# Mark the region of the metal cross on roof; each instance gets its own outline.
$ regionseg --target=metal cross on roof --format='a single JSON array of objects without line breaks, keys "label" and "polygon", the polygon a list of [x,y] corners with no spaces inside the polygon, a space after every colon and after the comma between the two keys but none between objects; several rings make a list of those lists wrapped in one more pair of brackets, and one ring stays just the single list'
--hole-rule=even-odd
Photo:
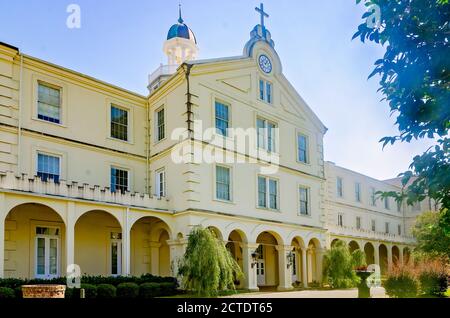
[{"label": "metal cross on roof", "polygon": [[261,25],[263,28],[263,30],[265,26],[264,23],[264,19],[265,17],[269,18],[269,15],[265,12],[264,11],[264,7],[263,3],[261,3],[259,8],[257,7],[255,7],[255,9],[259,14],[260,12],[261,18]]}]

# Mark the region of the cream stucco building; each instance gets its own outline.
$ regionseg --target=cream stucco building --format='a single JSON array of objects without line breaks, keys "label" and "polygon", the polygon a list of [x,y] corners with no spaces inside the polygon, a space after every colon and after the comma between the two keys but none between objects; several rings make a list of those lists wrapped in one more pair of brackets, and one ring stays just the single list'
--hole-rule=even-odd
[{"label": "cream stucco building", "polygon": [[[254,290],[264,286],[277,286],[280,290],[292,288],[294,281],[305,286],[321,280],[321,257],[336,238],[348,242],[352,248],[365,249],[369,263],[381,264],[383,270],[395,261],[406,261],[406,254],[414,243],[409,230],[416,214],[431,208],[423,204],[412,208],[376,198],[375,191],[400,190],[394,179],[387,182],[379,181],[324,161],[323,139],[327,129],[285,77],[271,36],[263,21],[254,28],[241,56],[197,61],[198,49],[194,33],[184,23],[180,13],[179,21],[170,30],[164,48],[169,63],[159,68],[149,76],[149,96],[143,96],[76,72],[24,54],[11,45],[0,43],[0,277],[36,277],[47,278],[66,275],[67,264],[78,264],[85,275],[140,275],[146,273],[166,276],[176,274],[177,261],[183,254],[190,231],[196,226],[210,227],[223,240],[244,271],[245,277],[240,287]],[[210,162],[195,159],[195,152],[207,150],[228,160]],[[235,147],[239,136],[228,132],[238,128],[248,131],[246,147]],[[202,132],[214,127],[208,140]],[[267,167],[276,167],[276,171],[268,172]],[[183,154],[181,147],[192,150]]]}]

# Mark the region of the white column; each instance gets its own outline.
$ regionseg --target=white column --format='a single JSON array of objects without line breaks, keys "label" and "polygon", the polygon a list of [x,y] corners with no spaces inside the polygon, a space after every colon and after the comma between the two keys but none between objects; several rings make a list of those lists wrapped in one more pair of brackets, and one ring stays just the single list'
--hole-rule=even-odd
[{"label": "white column", "polygon": [[291,268],[287,266],[290,265],[287,260],[288,254],[294,249],[290,246],[276,246],[276,248],[278,252],[279,284],[277,289],[281,291],[294,289],[293,288],[292,283],[292,279]]},{"label": "white column", "polygon": [[[70,264],[75,264],[74,254],[75,254],[74,248],[75,248],[75,220],[76,215],[75,204],[74,202],[67,202],[67,208],[66,221],[67,219],[66,227],[65,242],[66,252],[65,250],[66,256],[66,267],[63,271],[65,275],[66,270],[67,272],[67,266],[72,265]],[[83,269],[80,270],[83,272]]]},{"label": "white column", "polygon": [[127,276],[129,276],[131,272],[130,265],[130,252],[131,248],[130,231],[131,230],[129,222],[129,208],[127,208],[124,212],[123,224],[122,235],[122,275]]},{"label": "white column", "polygon": [[393,263],[392,250],[392,245],[388,245],[386,246],[387,248],[387,253],[388,269],[390,269],[391,268]]},{"label": "white column", "polygon": [[256,264],[253,263],[252,253],[254,253],[260,244],[255,243],[243,244],[243,270],[245,278],[244,283],[245,288],[251,291],[258,291],[259,289],[257,285],[257,281]]},{"label": "white column", "polygon": [[302,279],[303,287],[306,288],[308,287],[308,283],[307,266],[307,252],[306,248],[301,248],[302,260]]},{"label": "white column", "polygon": [[373,244],[374,246],[374,260],[375,264],[379,266],[381,268],[379,253],[379,244]]},{"label": "white column", "polygon": [[5,219],[6,215],[5,204],[5,195],[4,193],[0,193],[0,278],[4,278],[4,251],[5,231]]},{"label": "white column", "polygon": [[316,276],[317,282],[320,284],[322,284],[322,269],[323,257],[325,253],[325,249],[319,248],[317,249],[316,250],[316,272],[317,270]]}]

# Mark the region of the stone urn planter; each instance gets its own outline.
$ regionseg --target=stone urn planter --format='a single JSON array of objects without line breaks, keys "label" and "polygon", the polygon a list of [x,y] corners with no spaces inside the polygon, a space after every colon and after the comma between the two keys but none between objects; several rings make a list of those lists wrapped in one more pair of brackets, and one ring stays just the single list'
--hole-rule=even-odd
[{"label": "stone urn planter", "polygon": [[357,287],[358,287],[358,298],[370,298],[370,288],[367,283],[367,279],[373,272],[365,270],[357,270],[355,271],[357,275],[361,280]]},{"label": "stone urn planter", "polygon": [[26,299],[32,298],[36,299],[37,298],[43,299],[54,298],[64,298],[65,294],[66,286],[64,285],[23,285],[22,290],[23,298],[28,298]]}]

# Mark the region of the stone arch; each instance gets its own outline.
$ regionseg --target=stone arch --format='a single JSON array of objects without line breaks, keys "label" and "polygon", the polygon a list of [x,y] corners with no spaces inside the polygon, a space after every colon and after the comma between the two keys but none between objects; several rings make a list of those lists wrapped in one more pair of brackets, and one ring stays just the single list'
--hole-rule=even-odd
[{"label": "stone arch", "polygon": [[172,232],[169,225],[163,220],[154,216],[143,216],[136,220],[132,225],[130,229],[130,271],[132,275],[137,276],[149,273],[156,276],[171,276],[170,251],[168,241],[172,240]]},{"label": "stone arch", "polygon": [[295,283],[303,283],[304,274],[303,271],[304,267],[303,252],[304,250],[306,253],[306,247],[302,237],[296,236],[291,241],[291,246],[293,247],[292,251],[293,255],[291,270],[292,278],[292,282]]},{"label": "stone arch", "polygon": [[308,283],[320,283],[321,277],[321,262],[320,253],[321,247],[320,240],[314,237],[309,240],[307,247],[307,275]]},{"label": "stone arch", "polygon": [[400,262],[400,248],[399,250],[398,246],[394,245],[392,247],[392,258],[393,264],[399,264]]},{"label": "stone arch", "polygon": [[366,257],[366,261],[367,265],[375,264],[375,249],[373,244],[369,242],[367,242],[364,246],[364,250]]},{"label": "stone arch", "polygon": [[125,266],[124,261],[122,238],[124,233],[121,223],[115,214],[107,211],[94,209],[80,214],[75,223],[75,263],[80,266],[82,274],[107,276],[116,275],[123,275]]},{"label": "stone arch", "polygon": [[[243,272],[244,270],[244,255],[243,246],[246,242],[246,237],[244,232],[237,229],[232,231],[228,234],[227,239],[226,247],[227,249],[233,257],[240,267]],[[236,287],[244,287],[244,280],[238,281],[236,277],[235,282]]]},{"label": "stone arch", "polygon": [[337,242],[344,242],[344,243],[346,242],[338,238],[336,238],[332,240],[330,246],[333,247],[334,247]]},{"label": "stone arch", "polygon": [[348,245],[350,251],[352,254],[355,250],[359,250],[360,248],[359,243],[354,240],[353,240],[349,242]]},{"label": "stone arch", "polygon": [[207,229],[209,229],[216,237],[218,239],[223,241],[224,239],[223,235],[221,231],[218,227],[212,226],[208,226]]},{"label": "stone arch", "polygon": [[257,250],[258,255],[257,270],[257,282],[258,286],[262,287],[267,286],[279,286],[279,252],[277,247],[280,245],[281,238],[278,234],[271,231],[263,231],[256,237],[256,243],[260,245]]},{"label": "stone arch", "polygon": [[50,205],[34,202],[24,202],[19,204],[11,205],[8,212],[0,222],[4,222],[4,248],[5,254],[3,275],[7,278],[41,278],[46,279],[61,276],[65,274],[66,263],[65,258],[66,251],[65,240],[66,231],[65,218],[61,212],[55,209]]},{"label": "stone arch", "polygon": [[380,244],[379,247],[379,257],[381,273],[384,275],[387,272],[388,268],[388,255],[387,246],[384,244]]},{"label": "stone arch", "polygon": [[411,250],[408,246],[403,248],[403,258],[404,264],[409,264],[409,263],[411,259]]}]

